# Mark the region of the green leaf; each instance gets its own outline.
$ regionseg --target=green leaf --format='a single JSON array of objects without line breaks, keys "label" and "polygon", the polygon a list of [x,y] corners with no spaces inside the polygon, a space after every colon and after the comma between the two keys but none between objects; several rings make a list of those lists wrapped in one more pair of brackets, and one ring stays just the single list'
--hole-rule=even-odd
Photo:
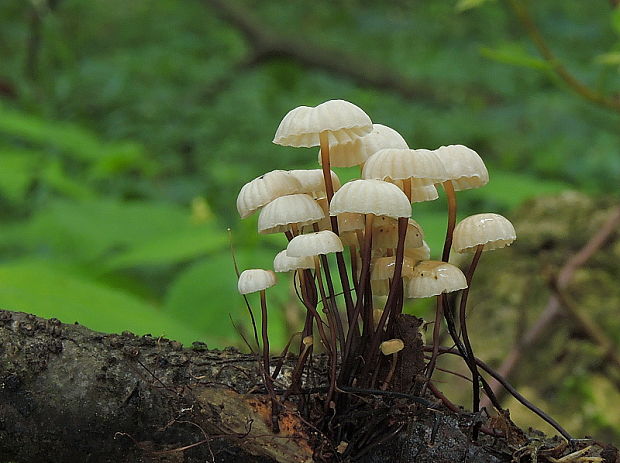
[{"label": "green leaf", "polygon": [[480,47],[480,53],[485,57],[491,60],[514,66],[523,67],[539,70],[546,70],[550,69],[550,65],[544,60],[531,55],[518,43],[509,42],[501,45],[495,48],[485,47]]},{"label": "green leaf", "polygon": [[223,232],[219,232],[205,225],[195,225],[188,229],[135,244],[126,251],[114,256],[104,264],[109,269],[115,269],[146,265],[155,265],[180,263],[223,248],[227,248],[228,238]]},{"label": "green leaf", "polygon": [[619,36],[620,34],[620,7],[616,7],[613,11],[611,17],[612,26],[615,31]]},{"label": "green leaf", "polygon": [[462,12],[468,10],[480,7],[484,5],[486,3],[490,2],[492,0],[459,0],[456,5],[455,7],[458,12]]},{"label": "green leaf", "polygon": [[139,247],[162,238],[167,239],[176,234],[183,235],[194,229],[199,230],[200,226],[192,224],[190,210],[173,204],[151,201],[136,201],[124,202],[108,199],[100,199],[74,202],[63,200],[58,200],[51,202],[28,221],[0,227],[0,246],[21,248],[27,250],[57,254],[65,260],[89,261],[95,259],[107,258],[106,254],[127,252],[133,247]]},{"label": "green leaf", "polygon": [[[237,278],[234,272],[232,258],[228,252],[221,252],[196,263],[179,275],[169,288],[164,304],[164,311],[182,322],[189,323],[208,334],[209,346],[223,346],[233,344],[239,345],[243,342],[230,321],[229,316],[242,328],[247,339],[252,343],[252,330],[249,316],[242,297],[237,291]],[[280,282],[266,292],[269,306],[269,321],[268,325],[271,346],[275,352],[285,344],[287,336],[284,321],[284,305],[290,297],[287,275],[278,275]],[[270,268],[274,253],[266,250],[238,250],[237,258],[242,268]],[[250,296],[255,316],[260,329],[260,305],[255,297]]]},{"label": "green leaf", "polygon": [[203,333],[195,326],[185,325],[140,299],[118,290],[112,289],[73,273],[69,270],[53,266],[43,262],[31,261],[16,263],[6,263],[0,266],[0,305],[3,309],[22,311],[45,317],[55,317],[66,323],[77,322],[97,331],[110,332],[120,332],[127,330],[140,334],[150,333],[154,336],[165,336],[187,344],[197,340],[206,340]]},{"label": "green leaf", "polygon": [[0,193],[13,202],[19,202],[23,201],[31,183],[36,176],[36,167],[39,161],[39,153],[24,150],[7,148],[0,148],[1,157],[0,180]]}]

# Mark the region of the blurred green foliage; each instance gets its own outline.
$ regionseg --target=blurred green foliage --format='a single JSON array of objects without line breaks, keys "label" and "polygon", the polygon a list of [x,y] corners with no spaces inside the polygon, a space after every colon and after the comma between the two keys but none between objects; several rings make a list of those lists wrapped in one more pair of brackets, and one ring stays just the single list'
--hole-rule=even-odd
[{"label": "blurred green foliage", "polygon": [[[357,103],[376,121],[398,129],[412,146],[431,148],[459,142],[477,150],[488,164],[492,180],[486,188],[460,194],[461,215],[483,211],[507,212],[532,196],[574,188],[593,193],[616,193],[620,172],[620,115],[584,101],[566,89],[533,47],[503,0],[406,0],[389,4],[359,0],[278,2],[238,1],[277,38],[292,37],[317,44],[333,53],[351,55],[434,89],[435,93],[411,98],[278,56],[252,61],[252,45],[207,2],[164,0],[32,0],[0,1],[0,307],[81,322],[97,330],[149,332],[189,342],[200,339],[215,347],[242,343],[232,322],[245,334],[251,333],[246,309],[236,290],[236,281],[228,245],[227,227],[232,228],[240,268],[270,267],[272,256],[286,244],[283,237],[257,237],[255,217],[241,223],[233,206],[241,185],[268,170],[316,167],[316,150],[284,148],[270,143],[281,117],[293,107],[339,97]],[[620,91],[620,9],[578,0],[530,2],[533,14],[555,52],[579,78],[604,94]],[[294,328],[290,287],[283,283],[271,292],[273,314],[270,325],[274,349],[281,348]],[[435,256],[441,246],[445,228],[444,200],[414,206],[414,216],[423,226]],[[338,170],[343,180],[355,177],[357,169]]]}]

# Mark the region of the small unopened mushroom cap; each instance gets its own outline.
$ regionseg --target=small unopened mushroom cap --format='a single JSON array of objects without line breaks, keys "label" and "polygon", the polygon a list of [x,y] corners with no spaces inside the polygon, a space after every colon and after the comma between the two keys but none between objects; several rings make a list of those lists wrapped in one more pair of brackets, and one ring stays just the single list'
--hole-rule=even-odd
[{"label": "small unopened mushroom cap", "polygon": [[[330,164],[334,167],[350,167],[364,163],[373,154],[381,149],[392,148],[408,149],[407,143],[399,133],[389,127],[379,124],[373,124],[373,128],[370,133],[349,143],[330,145]],[[320,164],[322,163],[320,149],[318,159]]]},{"label": "small unopened mushroom cap", "polygon": [[391,355],[399,352],[404,349],[404,342],[400,339],[391,339],[383,342],[380,345],[381,352],[385,355]]},{"label": "small unopened mushroom cap", "polygon": [[289,231],[291,223],[301,226],[317,222],[325,216],[323,211],[317,202],[310,196],[306,194],[294,194],[279,197],[269,203],[261,210],[258,221],[258,229],[259,233],[275,233]]},{"label": "small unopened mushroom cap", "polygon": [[275,285],[277,281],[275,273],[273,271],[260,269],[250,269],[242,272],[239,277],[238,282],[238,290],[240,294],[247,294],[262,291]]},{"label": "small unopened mushroom cap", "polygon": [[486,166],[478,154],[473,150],[463,145],[450,145],[443,146],[435,150],[444,164],[455,191],[478,188],[487,184],[489,180],[489,175]]},{"label": "small unopened mushroom cap", "polygon": [[[411,203],[431,201],[438,199],[439,195],[437,189],[434,184],[426,185],[417,185],[413,184],[411,190]],[[401,180],[392,180],[391,182],[398,186],[402,190],[404,190],[403,181]]]},{"label": "small unopened mushroom cap", "polygon": [[317,256],[317,255],[343,251],[343,246],[339,237],[333,232],[325,230],[323,231],[297,236],[290,241],[287,247],[287,255],[291,257],[296,257]]},{"label": "small unopened mushroom cap", "polygon": [[246,218],[261,207],[281,196],[297,193],[301,191],[301,183],[292,175],[288,172],[283,170],[274,170],[256,178],[242,187],[237,198],[237,208],[241,218]]},{"label": "small unopened mushroom cap", "polygon": [[[382,220],[382,224],[377,226],[373,226],[373,238],[372,247],[378,249],[396,249],[398,240],[398,224],[396,220],[388,217],[387,220]],[[405,248],[416,248],[422,245],[424,236],[423,231],[420,225],[412,219],[409,219],[405,240]]]},{"label": "small unopened mushroom cap", "polygon": [[[310,169],[308,170],[293,170],[287,171],[299,181],[301,185],[301,190],[297,193],[306,193],[316,199],[326,198],[326,191],[323,173],[321,169]],[[330,170],[334,192],[340,188],[340,181],[337,175],[332,171]]]},{"label": "small unopened mushroom cap", "polygon": [[[393,278],[394,274],[396,257],[392,256],[393,257],[382,257],[377,259],[373,262],[371,274],[371,280],[385,280]],[[401,275],[404,278],[410,278],[413,274],[415,262],[408,257],[404,257]]]},{"label": "small unopened mushroom cap", "polygon": [[331,100],[314,107],[301,106],[289,111],[282,120],[276,132],[273,143],[286,146],[305,147],[320,146],[319,136],[320,132],[327,132],[329,145],[350,142],[372,131],[372,121],[362,109],[351,103],[343,100]]},{"label": "small unopened mushroom cap", "polygon": [[287,272],[296,270],[301,269],[314,269],[314,261],[312,257],[291,257],[286,254],[287,250],[283,250],[276,255],[274,259],[273,264],[275,272]]},{"label": "small unopened mushroom cap", "polygon": [[306,336],[302,339],[302,343],[306,346],[312,346],[313,344],[313,337],[311,336]]},{"label": "small unopened mushroom cap", "polygon": [[[340,235],[347,232],[352,232],[358,230],[363,230],[365,227],[365,219],[363,214],[355,213],[342,213],[337,215],[338,226]],[[326,198],[322,198],[317,200],[317,201],[327,216],[318,222],[319,230],[331,230],[331,221],[329,215],[329,205]]]},{"label": "small unopened mushroom cap", "polygon": [[373,296],[389,296],[390,287],[389,280],[371,280],[371,289]]},{"label": "small unopened mushroom cap", "polygon": [[510,245],[516,238],[516,232],[511,222],[501,215],[492,213],[485,213],[471,216],[464,219],[455,226],[453,241],[453,247],[458,253],[470,252],[474,252],[477,246],[483,244],[484,246],[483,250],[492,250],[502,248]]},{"label": "small unopened mushroom cap", "polygon": [[343,185],[334,195],[330,204],[330,215],[336,215],[347,212],[367,214],[383,215],[394,218],[411,216],[411,205],[405,194],[396,186],[390,183],[379,180],[354,180]]},{"label": "small unopened mushroom cap", "polygon": [[415,262],[423,261],[430,259],[430,248],[426,242],[427,241],[423,241],[421,247],[411,248],[405,248],[405,256],[410,258]]},{"label": "small unopened mushroom cap", "polygon": [[443,182],[449,177],[442,162],[437,154],[433,151],[425,149],[382,149],[371,156],[364,165],[362,176],[365,179],[376,179],[390,181],[411,179],[412,188]]},{"label": "small unopened mushroom cap", "polygon": [[422,261],[414,268],[413,275],[406,287],[407,297],[416,298],[423,298],[456,291],[466,288],[467,284],[465,276],[459,268],[446,262],[436,261]]}]

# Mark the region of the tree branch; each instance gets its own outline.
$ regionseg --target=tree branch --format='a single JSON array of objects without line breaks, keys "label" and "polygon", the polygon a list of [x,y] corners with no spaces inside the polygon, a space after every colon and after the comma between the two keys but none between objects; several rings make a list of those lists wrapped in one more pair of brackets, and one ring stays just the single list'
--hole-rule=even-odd
[{"label": "tree branch", "polygon": [[604,95],[592,89],[574,76],[554,54],[548,45],[527,8],[527,1],[523,0],[509,0],[509,4],[542,56],[549,64],[554,73],[573,91],[585,99],[600,106],[620,112],[620,96],[610,96]]},{"label": "tree branch", "polygon": [[[310,41],[277,33],[237,2],[225,0],[205,0],[209,5],[226,21],[241,32],[252,51],[251,55],[254,63],[275,58],[286,58],[308,66],[351,79],[361,85],[394,92],[406,98],[421,101],[429,101],[446,105],[454,102],[449,93],[442,91],[427,83],[414,80],[409,76],[392,69],[384,63],[373,62],[338,50],[319,46]],[[500,97],[480,88],[467,88],[466,93],[491,102],[497,102]]]},{"label": "tree branch", "polygon": [[[497,371],[504,378],[509,379],[526,353],[542,339],[548,328],[562,313],[562,304],[556,293],[549,297],[547,305],[539,317],[508,354]],[[612,210],[608,219],[583,247],[566,261],[558,274],[555,284],[560,291],[566,288],[576,270],[587,263],[590,258],[599,251],[612,236],[617,232],[620,225],[620,205]],[[491,389],[497,394],[501,393],[502,387],[498,381],[490,381]],[[488,398],[484,398],[482,406],[489,406]]]}]

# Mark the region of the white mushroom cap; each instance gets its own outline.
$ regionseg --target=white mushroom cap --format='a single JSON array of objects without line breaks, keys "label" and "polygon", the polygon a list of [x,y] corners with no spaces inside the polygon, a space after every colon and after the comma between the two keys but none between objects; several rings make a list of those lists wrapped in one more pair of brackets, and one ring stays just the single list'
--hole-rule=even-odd
[{"label": "white mushroom cap", "polygon": [[327,132],[329,145],[351,142],[357,138],[367,134],[372,130],[372,121],[362,109],[351,103],[343,100],[331,100],[314,107],[301,106],[289,111],[282,120],[276,132],[273,143],[286,146],[305,147],[320,146],[319,136],[320,132]]},{"label": "white mushroom cap", "polygon": [[[350,167],[364,163],[370,156],[381,149],[388,148],[393,148],[408,149],[407,143],[399,133],[389,127],[379,124],[374,124],[371,132],[364,136],[349,143],[330,145],[330,164],[334,167]],[[320,149],[318,159],[320,164],[322,163]]]},{"label": "white mushroom cap", "polygon": [[237,208],[241,218],[246,218],[258,209],[279,197],[300,192],[302,187],[300,182],[292,175],[288,172],[283,170],[274,170],[256,178],[242,187],[237,198]]},{"label": "white mushroom cap", "polygon": [[436,261],[422,261],[414,268],[413,275],[406,287],[406,293],[407,297],[416,298],[423,298],[456,291],[466,288],[467,284],[465,276],[459,268],[446,262]]},{"label": "white mushroom cap", "polygon": [[478,154],[473,150],[463,145],[450,145],[441,147],[434,151],[439,155],[447,171],[455,191],[478,188],[487,184],[489,180],[489,175],[486,166]]},{"label": "white mushroom cap", "polygon": [[[378,249],[396,249],[398,241],[398,224],[396,220],[391,218],[383,218],[379,223],[373,222],[373,238],[372,247]],[[405,238],[405,248],[415,248],[422,246],[424,236],[423,231],[420,225],[412,219],[408,219],[408,223],[407,232]]]},{"label": "white mushroom cap", "polygon": [[323,231],[297,236],[290,241],[287,247],[287,255],[290,257],[296,257],[317,256],[317,255],[343,251],[343,246],[339,236],[330,231]]},{"label": "white mushroom cap", "polygon": [[[384,257],[378,258],[372,263],[371,280],[387,280],[393,278],[395,269],[395,256],[390,257]],[[415,263],[412,259],[404,256],[401,276],[404,278],[409,278],[413,275],[413,271]]]},{"label": "white mushroom cap", "polygon": [[477,214],[466,218],[459,222],[455,228],[453,238],[453,247],[458,253],[470,252],[474,252],[479,244],[484,244],[483,250],[492,250],[502,248],[510,245],[516,238],[516,233],[514,227],[510,221],[501,215],[492,213],[486,213],[482,214]]},{"label": "white mushroom cap", "polygon": [[412,248],[405,248],[405,255],[414,261],[417,262],[430,259],[430,248],[426,242],[427,241],[423,241],[422,245],[420,247]]},{"label": "white mushroom cap", "polygon": [[274,259],[273,264],[275,272],[287,272],[294,271],[300,269],[314,269],[314,261],[312,257],[291,257],[287,255],[287,251],[283,250],[276,255]]},{"label": "white mushroom cap", "polygon": [[394,218],[411,216],[411,205],[405,194],[396,186],[390,183],[379,180],[354,180],[343,185],[333,196],[330,206],[330,215],[338,215],[342,213],[349,212],[367,214],[383,215]]},{"label": "white mushroom cap", "polygon": [[279,197],[269,203],[261,210],[258,221],[258,231],[262,234],[284,232],[290,230],[290,224],[296,224],[300,226],[315,223],[326,216],[317,202],[310,196],[306,194],[294,194]]},{"label": "white mushroom cap", "polygon": [[262,291],[275,285],[277,281],[275,273],[273,271],[260,269],[250,269],[242,272],[239,277],[238,284],[238,290],[240,294],[247,294]]},{"label": "white mushroom cap", "polygon": [[[300,182],[301,186],[299,193],[305,193],[310,195],[316,199],[326,198],[326,190],[322,169],[311,169],[309,170],[293,170],[287,171],[292,175]],[[332,171],[330,170],[334,192],[340,188],[340,181],[337,175]]]},{"label": "white mushroom cap", "polygon": [[438,155],[433,151],[425,149],[382,149],[371,156],[364,165],[362,176],[365,179],[376,179],[389,181],[411,179],[412,188],[443,182],[449,177]]},{"label": "white mushroom cap", "polygon": [[[433,183],[429,185],[412,185],[411,192],[411,203],[430,201],[438,199],[439,195],[437,189]],[[393,183],[399,187],[402,191],[404,188],[402,180],[392,180],[391,183]]]},{"label": "white mushroom cap", "polygon": [[385,355],[391,355],[399,352],[404,349],[404,342],[400,339],[392,339],[384,341],[380,344],[380,348],[381,352]]}]

